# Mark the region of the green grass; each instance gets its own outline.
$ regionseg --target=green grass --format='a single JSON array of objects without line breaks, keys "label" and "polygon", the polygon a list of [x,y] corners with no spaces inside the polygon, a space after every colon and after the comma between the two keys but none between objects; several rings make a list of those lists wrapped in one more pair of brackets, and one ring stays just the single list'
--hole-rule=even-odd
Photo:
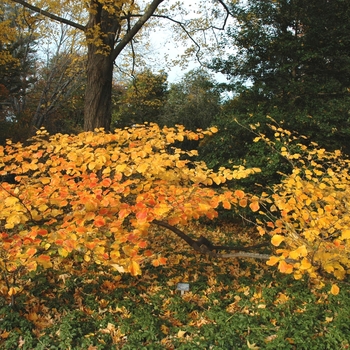
[{"label": "green grass", "polygon": [[[168,259],[168,265],[157,268],[146,262],[143,268],[143,275],[138,277],[114,274],[97,265],[82,274],[80,266],[72,266],[71,273],[54,271],[27,279],[25,291],[17,296],[15,309],[8,305],[9,299],[3,296],[0,302],[0,349],[89,349],[131,349],[135,350],[146,349],[259,349],[348,349],[350,340],[350,302],[349,285],[345,282],[337,284],[342,288],[337,296],[330,295],[328,285],[319,291],[308,280],[296,281],[291,276],[282,275],[273,268],[252,260],[218,260],[195,254],[180,241],[170,235],[165,236],[163,232],[154,239],[153,248]],[[177,282],[188,282],[191,290],[182,295],[176,290]],[[222,238],[221,231],[215,230],[208,233],[218,240]],[[237,239],[247,239],[247,233]]]}]

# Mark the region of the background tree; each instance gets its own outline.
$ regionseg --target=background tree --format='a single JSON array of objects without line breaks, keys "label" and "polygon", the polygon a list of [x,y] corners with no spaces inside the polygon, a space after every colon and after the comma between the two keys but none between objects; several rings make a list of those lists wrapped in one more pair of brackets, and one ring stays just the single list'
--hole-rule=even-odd
[{"label": "background tree", "polygon": [[[74,33],[68,33],[63,25],[52,28],[38,20],[37,15],[33,16],[25,9],[18,5],[4,4],[4,15],[7,19],[7,30],[13,29],[15,33],[14,41],[5,48],[12,56],[12,60],[1,66],[0,78],[3,85],[2,102],[2,119],[1,138],[3,143],[6,138],[23,141],[44,125],[52,133],[59,132],[69,132],[82,130],[83,120],[83,109],[82,102],[84,93],[81,89],[86,87],[84,65],[84,56],[81,56],[78,39]],[[50,40],[47,44],[44,37],[40,37],[40,45],[37,45],[36,40],[39,27],[46,28]]]},{"label": "background tree", "polygon": [[[222,30],[227,21],[228,15],[228,9],[222,0],[207,5],[203,2],[201,8],[203,16],[198,19],[198,12],[194,21],[182,21],[172,18],[174,8],[180,9],[182,17],[186,11],[182,3],[177,3],[173,7],[170,1],[156,0],[145,2],[136,2],[132,0],[123,0],[111,2],[102,0],[78,1],[68,7],[53,1],[44,3],[39,7],[33,2],[21,0],[10,0],[18,3],[27,8],[51,19],[68,25],[85,34],[87,46],[87,81],[85,97],[84,124],[84,130],[92,130],[96,127],[103,127],[108,131],[111,122],[112,86],[113,66],[115,61],[130,43],[131,49],[131,57],[135,59],[135,39],[153,15],[163,19],[170,19],[183,30],[186,36],[190,38],[197,49],[197,59],[199,43],[195,40],[196,33],[202,33],[208,30]],[[168,8],[159,8],[162,3],[170,4]],[[214,21],[221,21],[221,27],[215,26]],[[215,17],[211,16],[213,11],[215,11]],[[191,24],[197,27],[192,29]],[[206,11],[208,6],[210,11]],[[209,14],[208,18],[204,17]]]},{"label": "background tree", "polygon": [[212,125],[214,117],[220,112],[220,92],[216,87],[213,79],[207,72],[201,69],[196,69],[187,73],[180,82],[171,84],[169,91],[167,102],[164,108],[162,123],[168,126],[173,126],[176,124],[184,125],[187,129],[194,130],[200,128],[204,129]]},{"label": "background tree", "polygon": [[18,139],[25,134],[30,124],[30,115],[27,104],[27,94],[32,88],[36,80],[35,65],[36,39],[36,18],[25,11],[20,11],[20,6],[3,3],[0,6],[1,20],[0,24],[1,28],[0,49],[0,84],[1,88],[0,97],[0,141],[10,138]]},{"label": "background tree", "polygon": [[133,77],[124,88],[121,89],[122,92],[116,100],[117,107],[113,115],[114,126],[120,127],[129,126],[133,124],[138,124],[146,122],[154,122],[159,123],[160,114],[165,103],[167,95],[167,76],[164,72],[154,73],[148,69],[146,69]]},{"label": "background tree", "polygon": [[83,129],[83,104],[84,90],[86,86],[85,63],[85,58],[80,54],[79,49],[74,47],[76,41],[68,40],[63,27],[61,32],[58,36],[58,41],[49,48],[46,53],[46,59],[38,60],[37,69],[37,82],[30,96],[33,109],[32,116],[31,125],[34,130],[38,130],[43,126],[52,133],[80,131]]},{"label": "background tree", "polygon": [[[248,113],[253,114],[261,112],[265,115],[269,114],[277,120],[282,120],[292,129],[306,133],[323,146],[347,149],[349,126],[348,110],[350,105],[349,85],[350,71],[350,27],[349,23],[350,13],[350,3],[342,1],[311,1],[297,0],[270,2],[256,0],[248,2],[247,8],[239,3],[233,7],[233,11],[241,25],[230,29],[229,34],[239,52],[228,61],[219,63],[223,71],[227,73],[238,86],[249,82],[253,85],[243,92],[243,109]],[[248,100],[250,111],[246,106]]]},{"label": "background tree", "polygon": [[[214,64],[215,69],[226,74],[230,80],[229,89],[235,92],[235,96],[230,103],[229,109],[224,118],[218,121],[222,126],[215,139],[216,146],[208,145],[213,151],[216,147],[217,153],[211,153],[211,160],[220,159],[227,161],[240,159],[248,165],[252,163],[256,166],[262,165],[264,169],[262,173],[270,177],[279,167],[280,156],[275,157],[270,149],[251,142],[256,137],[248,130],[251,124],[265,125],[271,122],[267,115],[286,127],[308,136],[322,147],[332,150],[338,148],[349,154],[350,121],[349,117],[350,101],[349,86],[350,78],[350,3],[342,0],[328,1],[282,0],[271,2],[259,0],[232,3],[231,12],[238,24],[229,28],[226,44],[236,49],[229,59],[215,59]],[[270,138],[273,134],[266,126],[264,131]],[[243,129],[235,123],[235,119],[247,129]]]}]

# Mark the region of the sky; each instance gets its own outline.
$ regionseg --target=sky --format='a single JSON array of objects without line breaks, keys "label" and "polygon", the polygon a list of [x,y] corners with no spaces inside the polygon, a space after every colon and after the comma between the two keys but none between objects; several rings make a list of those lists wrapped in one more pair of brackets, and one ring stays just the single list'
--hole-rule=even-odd
[{"label": "sky", "polygon": [[[165,25],[164,29],[154,28],[149,38],[150,42],[150,50],[147,58],[150,62],[151,65],[154,70],[164,69],[168,74],[168,82],[175,83],[181,80],[188,71],[201,67],[195,56],[188,62],[188,66],[185,68],[178,65],[172,66],[168,64],[168,67],[166,64],[166,56],[169,59],[176,59],[178,55],[183,54],[186,48],[181,42],[175,40],[170,25]],[[214,75],[214,78],[219,82],[228,82],[223,74],[219,73]],[[192,8],[191,13],[193,18],[193,14],[200,0],[193,0],[191,3]],[[191,17],[180,18],[183,21]],[[175,2],[175,0],[171,0],[171,1]]]}]

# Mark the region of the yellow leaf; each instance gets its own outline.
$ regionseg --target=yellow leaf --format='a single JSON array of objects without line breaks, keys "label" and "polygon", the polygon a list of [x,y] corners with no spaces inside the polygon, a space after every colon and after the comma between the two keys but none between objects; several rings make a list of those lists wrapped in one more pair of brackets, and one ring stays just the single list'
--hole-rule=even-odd
[{"label": "yellow leaf", "polygon": [[20,290],[19,287],[11,287],[8,292],[8,295],[11,296],[16,295],[19,291]]},{"label": "yellow leaf", "polygon": [[303,257],[307,256],[307,249],[305,245],[299,246],[296,250],[292,251],[289,253],[289,257],[292,259],[297,259],[301,256]]},{"label": "yellow leaf", "polygon": [[248,349],[250,349],[257,350],[261,348],[254,343],[252,345],[247,339],[247,345]]},{"label": "yellow leaf", "polygon": [[91,259],[91,257],[87,254],[85,254],[84,257],[84,261],[89,262]]},{"label": "yellow leaf", "polygon": [[39,206],[38,209],[40,212],[43,212],[47,210],[48,208],[49,207],[45,204],[43,204]]},{"label": "yellow leaf", "polygon": [[279,246],[282,241],[284,241],[285,237],[284,237],[280,235],[274,235],[271,240],[271,243],[275,246]]},{"label": "yellow leaf", "polygon": [[186,332],[186,331],[179,330],[177,334],[178,339],[179,338],[183,338],[185,336]]},{"label": "yellow leaf", "polygon": [[124,267],[118,264],[109,264],[114,268],[120,273],[124,273],[125,271]]},{"label": "yellow leaf", "polygon": [[14,196],[9,196],[11,197],[7,197],[4,202],[5,206],[8,207],[13,205],[17,203],[19,200],[18,198]]},{"label": "yellow leaf", "polygon": [[145,173],[148,168],[148,164],[147,163],[143,163],[139,165],[136,170],[137,170],[138,173]]},{"label": "yellow leaf", "polygon": [[132,276],[141,275],[141,271],[140,266],[136,261],[132,260],[129,265],[128,268],[128,270]]},{"label": "yellow leaf", "polygon": [[50,183],[51,181],[52,180],[48,177],[43,177],[39,180],[41,180],[41,183],[45,185]]},{"label": "yellow leaf", "polygon": [[346,230],[342,230],[341,240],[342,239],[350,239],[350,229],[344,229]]},{"label": "yellow leaf", "polygon": [[339,286],[338,288],[337,284],[333,284],[330,291],[332,293],[330,294],[337,295],[339,294]]},{"label": "yellow leaf", "polygon": [[68,252],[65,248],[59,247],[58,250],[59,255],[65,258],[66,257],[67,257],[69,253]]},{"label": "yellow leaf", "polygon": [[272,256],[271,256],[269,260],[265,263],[269,266],[273,266],[280,261],[280,257]]},{"label": "yellow leaf", "polygon": [[304,258],[301,263],[300,268],[302,270],[306,270],[311,268],[312,266],[308,259]]},{"label": "yellow leaf", "polygon": [[10,229],[14,228],[14,226],[20,224],[21,222],[21,217],[18,215],[14,214],[7,217],[6,220],[5,228]]},{"label": "yellow leaf", "polygon": [[169,334],[169,329],[170,331],[169,327],[165,326],[166,325],[161,325],[160,330],[161,328],[162,333],[167,334],[165,335]]}]

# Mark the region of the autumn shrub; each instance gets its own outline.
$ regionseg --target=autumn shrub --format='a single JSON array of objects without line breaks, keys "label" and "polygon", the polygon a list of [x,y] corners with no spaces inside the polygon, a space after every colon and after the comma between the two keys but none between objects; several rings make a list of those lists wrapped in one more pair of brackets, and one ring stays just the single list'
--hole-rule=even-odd
[{"label": "autumn shrub", "polygon": [[[135,275],[141,274],[140,265],[147,259],[156,266],[167,263],[165,259],[148,249],[146,239],[152,220],[163,220],[172,225],[185,225],[189,222],[204,217],[211,219],[217,217],[217,208],[221,206],[228,209],[236,205],[245,206],[250,205],[253,210],[259,209],[256,197],[249,197],[244,192],[210,188],[213,183],[219,185],[233,178],[242,178],[260,170],[240,167],[235,169],[220,168],[217,172],[208,169],[204,163],[192,161],[187,158],[196,155],[196,151],[184,151],[173,146],[176,141],[197,140],[215,133],[216,129],[195,132],[187,131],[181,126],[160,129],[157,125],[151,124],[116,130],[112,133],[106,133],[102,130],[71,135],[56,134],[51,136],[42,128],[27,146],[9,141],[0,150],[0,175],[3,180],[0,184],[0,267],[3,273],[0,291],[13,297],[21,288],[14,282],[16,276],[27,274],[32,277],[36,272],[48,269],[72,270],[74,263],[82,270],[90,265],[97,264]],[[15,181],[5,182],[10,173]]]},{"label": "autumn shrub", "polygon": [[[271,242],[276,248],[276,254],[268,260],[268,265],[278,265],[278,269],[283,273],[294,274],[295,279],[300,279],[303,275],[307,274],[322,285],[321,278],[327,276],[332,276],[339,280],[343,280],[350,271],[350,217],[349,213],[350,203],[350,160],[344,157],[340,151],[329,152],[312,142],[307,145],[304,137],[295,135],[288,131],[276,126],[270,125],[275,134],[275,140],[271,140],[261,134],[256,137],[255,142],[264,142],[273,148],[277,142],[283,144],[279,152],[293,167],[292,173],[284,176],[283,180],[272,188],[272,194],[263,193],[261,200],[265,209],[263,213],[265,220],[258,222],[261,235],[268,233],[272,236]],[[300,141],[297,149],[290,144],[295,145],[296,140]],[[334,293],[338,289],[335,284]]]}]

